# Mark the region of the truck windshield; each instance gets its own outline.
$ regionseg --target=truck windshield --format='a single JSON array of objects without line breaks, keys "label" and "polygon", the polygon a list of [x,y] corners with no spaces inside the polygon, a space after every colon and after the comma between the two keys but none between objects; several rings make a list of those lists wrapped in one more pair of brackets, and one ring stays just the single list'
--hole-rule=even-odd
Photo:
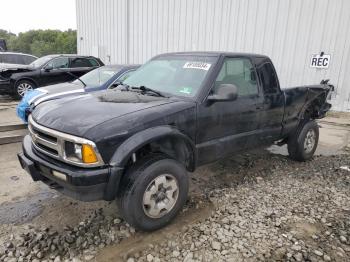
[{"label": "truck windshield", "polygon": [[194,56],[179,56],[175,56],[159,57],[148,62],[136,71],[122,83],[132,87],[139,87],[144,86],[160,92],[173,95],[191,97],[195,96],[208,73],[213,67],[218,57]]}]

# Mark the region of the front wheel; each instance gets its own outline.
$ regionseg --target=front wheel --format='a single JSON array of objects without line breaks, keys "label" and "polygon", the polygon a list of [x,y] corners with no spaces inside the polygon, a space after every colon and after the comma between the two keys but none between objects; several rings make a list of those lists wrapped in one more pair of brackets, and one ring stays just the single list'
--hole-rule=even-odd
[{"label": "front wheel", "polygon": [[119,208],[125,220],[130,224],[136,228],[145,231],[150,231],[158,229],[168,224],[178,213],[181,210],[187,199],[189,184],[188,176],[185,168],[177,161],[162,154],[152,154],[137,162],[126,172],[121,182],[120,191],[118,201]]},{"label": "front wheel", "polygon": [[26,92],[30,91],[36,88],[35,86],[31,81],[27,80],[19,80],[15,85],[15,95],[14,93],[15,98],[20,99],[24,96]]},{"label": "front wheel", "polygon": [[296,133],[289,138],[288,145],[288,149],[289,155],[293,160],[300,161],[306,161],[312,158],[317,147],[319,139],[319,128],[316,122],[312,120],[312,121],[307,122],[300,126]]}]

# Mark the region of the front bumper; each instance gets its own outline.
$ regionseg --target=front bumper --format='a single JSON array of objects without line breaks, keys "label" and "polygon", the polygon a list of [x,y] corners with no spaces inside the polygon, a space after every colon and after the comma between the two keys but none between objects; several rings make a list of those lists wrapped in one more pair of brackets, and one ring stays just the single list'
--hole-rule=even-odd
[{"label": "front bumper", "polygon": [[13,90],[11,87],[10,80],[1,80],[0,78],[0,90],[1,94],[10,94],[14,91]]},{"label": "front bumper", "polygon": [[19,161],[23,169],[29,173],[34,181],[42,181],[58,191],[73,198],[83,201],[105,200],[109,201],[115,199],[123,169],[118,167],[92,168],[80,168],[71,166],[49,158],[35,151],[32,145],[31,137],[28,134],[23,141],[23,153],[19,153],[18,156]]}]

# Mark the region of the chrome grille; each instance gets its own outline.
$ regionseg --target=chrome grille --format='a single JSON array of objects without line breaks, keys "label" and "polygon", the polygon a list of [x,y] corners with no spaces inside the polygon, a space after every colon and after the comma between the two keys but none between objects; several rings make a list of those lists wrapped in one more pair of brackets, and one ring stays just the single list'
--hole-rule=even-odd
[{"label": "chrome grille", "polygon": [[60,158],[60,154],[62,153],[61,143],[59,143],[59,138],[50,133],[46,130],[38,125],[33,121],[31,117],[30,116],[28,123],[28,127],[32,140],[33,146],[39,151],[55,158]]},{"label": "chrome grille", "polygon": [[[35,149],[40,152],[44,154],[54,158],[77,166],[90,167],[94,167],[103,165],[104,163],[101,156],[98,151],[95,144],[91,141],[86,139],[74,136],[67,134],[51,129],[45,127],[38,124],[33,120],[31,114],[28,119],[28,127],[30,135],[32,139],[32,143]],[[92,164],[78,162],[67,159],[65,152],[65,141],[66,141],[78,144],[86,144],[91,145],[94,149],[98,159],[98,163],[90,163]]]}]

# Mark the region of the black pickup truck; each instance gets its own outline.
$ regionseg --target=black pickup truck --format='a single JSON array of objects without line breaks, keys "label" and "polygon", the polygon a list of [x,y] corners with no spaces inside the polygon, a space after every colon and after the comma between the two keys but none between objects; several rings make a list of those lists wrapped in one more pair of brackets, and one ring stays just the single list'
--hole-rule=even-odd
[{"label": "black pickup truck", "polygon": [[18,154],[21,165],[32,177],[34,181],[43,181],[61,192],[79,200],[90,201],[103,199],[108,201],[116,199],[122,214],[128,223],[139,229],[148,231],[157,229],[169,223],[181,209],[187,198],[189,183],[188,172],[192,172],[199,166],[251,148],[273,144],[287,144],[290,157],[298,162],[311,159],[318,144],[319,130],[315,119],[322,118],[331,107],[327,100],[332,87],[325,80],[318,85],[304,86],[281,90],[274,67],[270,59],[264,55],[212,52],[185,52],[159,55],[150,60],[115,89],[62,99],[40,104],[29,119],[29,132],[23,142],[23,153]]}]

